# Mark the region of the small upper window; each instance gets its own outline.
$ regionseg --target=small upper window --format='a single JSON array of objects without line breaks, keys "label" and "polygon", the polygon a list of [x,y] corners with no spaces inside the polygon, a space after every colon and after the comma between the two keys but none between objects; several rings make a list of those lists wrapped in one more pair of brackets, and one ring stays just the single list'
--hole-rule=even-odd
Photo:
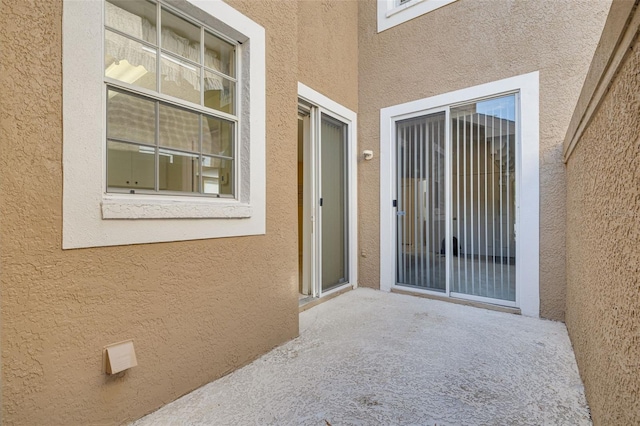
[{"label": "small upper window", "polygon": [[378,33],[422,15],[444,6],[457,0],[378,0],[377,5],[377,11]]},{"label": "small upper window", "polygon": [[108,0],[105,4],[105,81],[107,93],[106,123],[107,173],[107,192],[204,195],[231,197],[235,196],[236,131],[240,116],[236,102],[236,44],[204,25],[159,2]]}]

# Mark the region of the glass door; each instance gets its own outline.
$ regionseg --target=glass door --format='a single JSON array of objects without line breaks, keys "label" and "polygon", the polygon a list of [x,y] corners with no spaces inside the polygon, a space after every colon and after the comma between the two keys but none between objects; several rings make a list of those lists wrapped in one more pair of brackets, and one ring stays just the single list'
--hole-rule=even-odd
[{"label": "glass door", "polygon": [[517,94],[512,94],[445,108],[444,111],[396,121],[396,284],[440,293],[449,296],[514,306],[516,301],[516,223],[517,123],[516,118]]},{"label": "glass door", "polygon": [[396,131],[397,149],[396,157],[397,163],[397,238],[396,281],[398,285],[409,286],[442,292],[446,292],[446,276],[445,239],[446,229],[445,206],[445,112],[397,121]]},{"label": "glass door", "polygon": [[453,235],[460,254],[452,259],[452,275],[451,294],[516,302],[515,270],[516,266],[515,237],[516,124],[515,115],[516,95],[505,96],[471,103],[451,109],[452,159],[452,195]]},{"label": "glass door", "polygon": [[324,292],[349,282],[348,259],[348,192],[347,159],[347,133],[348,125],[326,114],[322,113],[320,122],[320,166],[319,170],[320,196],[319,206],[320,212],[321,228],[321,290]]}]

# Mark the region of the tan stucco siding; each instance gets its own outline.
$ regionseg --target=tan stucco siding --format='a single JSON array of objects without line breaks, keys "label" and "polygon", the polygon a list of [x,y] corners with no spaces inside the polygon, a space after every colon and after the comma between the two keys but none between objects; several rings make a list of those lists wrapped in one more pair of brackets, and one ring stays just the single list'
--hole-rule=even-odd
[{"label": "tan stucco siding", "polygon": [[298,4],[298,63],[299,81],[353,111],[358,112],[358,4],[355,0],[300,0]]},{"label": "tan stucco siding", "polygon": [[636,42],[629,52],[602,103],[574,149],[567,164],[567,324],[586,391],[595,425],[640,425],[640,300],[640,124],[640,43]]},{"label": "tan stucco siding", "polygon": [[[359,10],[359,112],[360,150],[369,149],[379,152],[379,114],[381,108],[534,71],[540,71],[540,284],[541,316],[562,321],[565,308],[565,176],[562,158],[562,141],[610,5],[609,1],[577,1],[569,3],[552,1],[520,1],[460,0],[381,33],[376,34],[376,10],[367,2],[361,2]],[[360,225],[360,285],[378,288],[380,275],[379,168],[379,155],[374,160],[361,165],[359,172],[359,187],[368,189],[359,191]]]},{"label": "tan stucco siding", "polygon": [[[292,2],[232,2],[234,6],[267,29],[267,234],[263,236],[62,251],[62,136],[61,1],[3,1],[0,17],[1,56],[0,195],[0,228],[2,360],[2,403],[4,424],[117,424],[136,418],[244,364],[273,347],[298,335],[296,213],[296,101],[297,85],[296,4]],[[102,346],[133,337],[139,365],[120,377],[102,375]]]}]

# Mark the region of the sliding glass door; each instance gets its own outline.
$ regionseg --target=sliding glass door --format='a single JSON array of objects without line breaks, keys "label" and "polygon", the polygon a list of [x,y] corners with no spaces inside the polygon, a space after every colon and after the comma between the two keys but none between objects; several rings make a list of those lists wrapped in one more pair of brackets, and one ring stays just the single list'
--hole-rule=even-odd
[{"label": "sliding glass door", "polygon": [[396,132],[397,144],[397,265],[396,278],[398,284],[423,288],[442,292],[446,291],[446,260],[441,254],[446,231],[445,204],[445,125],[445,112],[410,119],[397,122]]},{"label": "sliding glass door", "polygon": [[511,305],[516,302],[515,253],[517,146],[516,95],[512,94],[447,108],[443,111],[402,120],[395,121],[396,145],[396,284],[438,292],[452,296]]},{"label": "sliding glass door", "polygon": [[298,113],[298,214],[300,286],[299,303],[304,304],[315,298],[345,289],[355,284],[357,269],[355,265],[355,234],[355,187],[354,183],[355,159],[353,152],[355,141],[355,113],[331,103],[331,109],[319,105],[319,101],[327,102],[322,96],[306,88],[307,98],[299,98]]},{"label": "sliding glass door", "polygon": [[452,141],[452,196],[453,234],[459,243],[459,256],[452,260],[452,272],[451,292],[495,299],[515,301],[515,174],[516,170],[515,153],[515,94],[505,97],[474,103],[451,109]]},{"label": "sliding glass door", "polygon": [[320,169],[321,195],[320,207],[321,211],[321,237],[322,268],[321,279],[322,291],[326,291],[348,282],[348,193],[347,170],[347,125],[344,123],[325,114],[321,114],[320,133],[321,137],[320,150],[321,165]]}]

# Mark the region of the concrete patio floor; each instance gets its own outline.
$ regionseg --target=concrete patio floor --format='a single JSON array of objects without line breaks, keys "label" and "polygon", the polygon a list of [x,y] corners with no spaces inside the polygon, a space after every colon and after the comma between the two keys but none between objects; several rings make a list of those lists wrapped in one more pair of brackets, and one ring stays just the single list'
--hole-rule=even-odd
[{"label": "concrete patio floor", "polygon": [[591,421],[576,363],[564,324],[399,294],[391,294],[368,289],[357,289],[300,313],[300,337],[272,351],[250,364],[185,396],[136,422],[135,426],[152,425],[521,425],[590,425]]}]

